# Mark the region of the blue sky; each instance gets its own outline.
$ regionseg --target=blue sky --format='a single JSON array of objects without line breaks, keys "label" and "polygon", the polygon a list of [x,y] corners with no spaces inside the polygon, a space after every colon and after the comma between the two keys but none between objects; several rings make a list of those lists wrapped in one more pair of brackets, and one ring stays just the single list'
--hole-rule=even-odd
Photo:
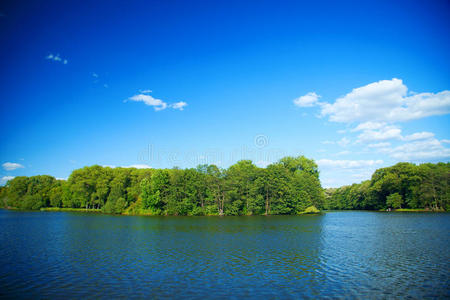
[{"label": "blue sky", "polygon": [[78,1],[2,1],[0,5],[0,106],[2,183],[13,176],[44,174],[66,179],[73,169],[95,164],[112,166],[193,167],[200,163],[214,163],[224,168],[241,159],[251,159],[261,167],[286,155],[303,155],[315,159],[320,168],[322,184],[327,187],[353,183],[369,178],[374,170],[400,161],[423,162],[449,161],[450,157],[450,31],[450,9],[447,1],[303,1],[99,1],[89,4]]}]

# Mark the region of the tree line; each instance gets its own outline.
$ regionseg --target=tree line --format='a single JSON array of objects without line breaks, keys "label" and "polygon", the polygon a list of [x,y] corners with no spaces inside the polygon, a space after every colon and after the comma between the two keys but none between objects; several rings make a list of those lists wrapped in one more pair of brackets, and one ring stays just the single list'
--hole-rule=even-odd
[{"label": "tree line", "polygon": [[334,189],[329,189],[325,190],[325,196],[324,207],[327,209],[349,210],[356,209],[366,210],[393,209],[399,209],[403,208],[412,209],[426,209],[438,211],[443,210],[450,211],[450,163],[436,163],[438,164],[427,163],[418,165],[403,162],[393,166],[376,170],[372,176],[371,180],[364,181],[359,184],[355,184]]},{"label": "tree line", "polygon": [[350,210],[354,209],[369,210],[408,208],[415,209],[450,210],[450,163],[424,164],[399,163],[393,166],[376,170],[371,179],[357,184],[330,189],[322,189],[319,179],[317,163],[300,155],[299,157],[286,157],[264,168],[259,168],[249,160],[242,160],[224,170],[214,165],[200,165],[196,168],[186,169],[147,169],[102,167],[97,165],[74,170],[67,180],[56,180],[53,176],[43,175],[27,177],[23,176],[16,177],[0,188],[0,206],[14,208],[36,210],[49,207],[60,208],[71,208],[96,209],[106,213],[122,214],[169,215],[258,215],[297,214],[312,206],[322,209]]},{"label": "tree line", "polygon": [[113,168],[96,165],[74,170],[67,180],[56,180],[53,176],[44,175],[27,177],[23,176],[16,177],[8,182],[0,191],[1,204],[5,207],[36,210],[48,207],[98,209],[105,213],[122,214],[171,215],[256,215],[297,214],[312,206],[323,208],[324,194],[319,179],[319,171],[315,162],[302,156],[297,157],[286,157],[264,168],[259,168],[248,160],[242,160],[224,170],[214,165],[200,165],[196,168],[186,169],[155,169]]}]

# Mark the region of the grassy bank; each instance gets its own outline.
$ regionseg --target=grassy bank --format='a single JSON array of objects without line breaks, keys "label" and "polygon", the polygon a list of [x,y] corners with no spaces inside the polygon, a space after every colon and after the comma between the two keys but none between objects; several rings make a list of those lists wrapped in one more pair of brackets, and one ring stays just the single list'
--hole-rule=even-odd
[{"label": "grassy bank", "polygon": [[380,211],[385,212],[444,212],[446,211],[442,209],[440,210],[431,209],[425,208],[426,209],[421,208],[415,209],[402,208],[400,209],[393,209],[390,211],[388,211],[385,209],[380,210]]},{"label": "grassy bank", "polygon": [[47,208],[41,208],[40,211],[48,211],[72,212],[89,212],[100,213],[102,212],[101,209],[94,209],[76,208],[61,208],[53,207],[49,207]]},{"label": "grassy bank", "polygon": [[[14,210],[23,211],[34,211],[57,212],[76,212],[87,213],[85,212],[92,213],[105,213],[100,209],[73,208],[68,208],[48,207],[42,208],[39,210],[25,210],[13,207],[5,207],[0,209]],[[141,209],[142,210],[126,211],[117,215],[140,216],[169,216],[167,215],[163,215],[155,212],[151,210],[147,210]],[[297,213],[300,215],[313,215],[322,214],[323,212],[314,207],[308,207],[305,211]],[[200,215],[186,215],[189,216],[219,216],[219,214],[202,214]],[[245,216],[250,216],[249,214]],[[257,216],[259,215],[254,215]]]}]

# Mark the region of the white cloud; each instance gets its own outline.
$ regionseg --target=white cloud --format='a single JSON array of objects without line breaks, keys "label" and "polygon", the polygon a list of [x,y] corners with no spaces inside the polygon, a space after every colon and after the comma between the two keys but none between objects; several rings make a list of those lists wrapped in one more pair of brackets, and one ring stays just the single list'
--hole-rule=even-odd
[{"label": "white cloud", "polygon": [[[129,168],[144,169],[148,169],[152,168],[152,167],[146,164],[132,164],[134,165],[122,166],[119,167],[123,168]],[[102,165],[102,167],[116,168],[118,166],[112,165]]]},{"label": "white cloud", "polygon": [[151,93],[151,90],[145,90],[140,92],[140,94],[135,95],[127,99],[128,101],[142,102],[149,106],[151,106],[157,111],[163,110],[169,107],[175,109],[182,110],[180,111],[184,110],[184,107],[188,105],[186,102],[182,101],[171,104],[167,104],[167,103],[160,99],[157,99],[148,94]]},{"label": "white cloud", "polygon": [[24,166],[18,163],[17,163],[6,162],[2,164],[3,169],[7,171],[11,171],[19,168],[25,168]]},{"label": "white cloud", "polygon": [[311,107],[316,105],[319,103],[318,100],[321,97],[314,92],[310,92],[305,95],[297,98],[293,100],[294,105],[298,106],[299,107]]},{"label": "white cloud", "polygon": [[350,151],[346,150],[336,153],[337,156],[347,155],[351,153]]},{"label": "white cloud", "polygon": [[262,168],[266,168],[267,166],[271,164],[271,162],[262,160],[255,162],[255,165]]},{"label": "white cloud", "polygon": [[65,65],[69,62],[67,61],[69,60],[61,58],[59,54],[54,55],[54,54],[51,53],[45,57],[45,59],[57,62],[60,62],[64,64]]},{"label": "white cloud", "polygon": [[123,166],[123,168],[129,168],[144,169],[148,169],[152,168],[152,167],[146,164],[133,164],[135,165]]},{"label": "white cloud", "polygon": [[358,142],[376,141],[380,141],[394,139],[402,139],[401,130],[401,129],[394,125],[382,125],[385,126],[375,130],[369,129],[363,130],[363,132],[362,133],[358,135]]},{"label": "white cloud", "polygon": [[321,116],[328,116],[330,121],[347,123],[354,122],[396,122],[405,121],[422,118],[435,115],[442,115],[450,113],[450,91],[446,90],[438,93],[420,93],[407,96],[408,88],[403,84],[402,80],[395,78],[391,80],[384,80],[369,84],[365,86],[353,89],[351,92],[342,97],[337,99],[334,103],[321,103]]},{"label": "white cloud", "polygon": [[0,179],[0,182],[1,184],[5,184],[8,183],[6,182],[15,178],[14,176],[4,176]]},{"label": "white cloud", "polygon": [[370,122],[365,122],[360,124],[355,128],[351,130],[353,132],[369,130],[375,130],[380,129],[386,126],[387,124],[384,122],[374,122],[368,121]]},{"label": "white cloud", "polygon": [[394,148],[387,148],[382,150],[393,158],[403,161],[408,161],[421,162],[441,160],[446,160],[450,159],[450,149],[443,146],[440,141],[434,138],[429,138],[431,139],[413,141],[413,142],[403,144]]},{"label": "white cloud", "polygon": [[350,140],[348,138],[344,137],[338,141],[337,144],[342,147],[346,147],[350,142]]},{"label": "white cloud", "polygon": [[352,177],[356,179],[361,181],[371,177],[372,176],[372,172],[362,171],[363,172],[351,174],[351,178]]},{"label": "white cloud", "polygon": [[[337,160],[323,159],[318,161],[319,167],[325,171],[324,178],[338,176],[337,181],[343,183],[354,174],[361,174],[361,178],[366,177],[367,173],[362,174],[362,170],[372,172],[384,163],[379,158],[387,158],[396,161],[426,162],[431,161],[450,161],[450,147],[446,147],[450,142],[449,138],[438,140],[433,132],[425,131],[403,133],[402,129],[407,130],[406,124],[400,127],[400,123],[432,116],[445,115],[450,114],[450,90],[433,93],[414,93],[408,90],[407,86],[399,79],[395,79],[375,82],[355,89],[331,103],[327,103],[316,99],[298,101],[297,106],[318,106],[320,111],[320,117],[326,117],[328,121],[342,123],[346,125],[345,129],[341,129],[337,133],[345,133],[346,137],[338,141],[323,141],[322,144],[334,144],[342,146],[353,152],[351,146],[364,145],[364,153],[384,155],[374,160]],[[342,151],[334,155],[345,155],[348,151]]]},{"label": "white cloud", "polygon": [[131,101],[142,102],[149,106],[153,106],[156,111],[158,111],[163,110],[167,108],[167,103],[159,99],[154,98],[150,95],[144,94],[141,93],[133,96],[127,99]]},{"label": "white cloud", "polygon": [[356,181],[360,181],[370,179],[372,173],[378,168],[382,167],[383,161],[381,160],[338,160],[322,159],[317,161],[320,171],[320,179],[324,187],[337,187],[354,183]]},{"label": "white cloud", "polygon": [[65,181],[68,179],[66,178],[58,178],[58,177],[54,179],[58,180],[62,180]]},{"label": "white cloud", "polygon": [[184,110],[184,107],[188,105],[186,104],[188,103],[181,101],[170,105],[173,109]]},{"label": "white cloud", "polygon": [[404,141],[410,141],[421,140],[430,138],[434,137],[434,133],[428,132],[420,132],[416,133],[413,134],[409,135],[408,135],[403,138]]},{"label": "white cloud", "polygon": [[93,72],[92,75],[94,78],[98,78],[99,76],[97,73]]},{"label": "white cloud", "polygon": [[346,137],[344,137],[337,141],[333,141],[327,140],[320,142],[325,145],[330,145],[337,144],[342,147],[346,147],[350,142],[350,140]]},{"label": "white cloud", "polygon": [[383,148],[388,147],[392,144],[388,142],[381,142],[379,143],[373,143],[368,145],[369,148]]},{"label": "white cloud", "polygon": [[352,169],[356,169],[369,167],[381,164],[384,162],[381,160],[335,160],[325,159],[321,159],[317,161],[318,166],[322,168],[335,168]]},{"label": "white cloud", "polygon": [[390,140],[394,139],[404,141],[408,141],[421,140],[430,138],[434,137],[434,133],[430,132],[419,132],[404,136],[402,134],[402,130],[398,126],[394,125],[389,125],[385,122],[365,122],[358,125],[350,131],[355,132],[363,131],[358,136],[357,143],[365,142]]}]

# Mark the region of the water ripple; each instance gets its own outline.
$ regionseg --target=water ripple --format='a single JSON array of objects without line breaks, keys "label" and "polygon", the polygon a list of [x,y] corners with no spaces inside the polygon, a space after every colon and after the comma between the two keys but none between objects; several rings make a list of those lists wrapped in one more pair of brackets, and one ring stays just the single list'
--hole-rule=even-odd
[{"label": "water ripple", "polygon": [[449,250],[450,214],[424,214],[418,215],[370,213],[366,212],[331,213],[317,217],[300,216],[219,218],[201,217],[196,218],[174,217],[122,217],[99,215],[60,213],[33,213],[0,211],[0,283],[1,287],[0,296],[12,298],[186,298],[266,298],[270,299],[325,298],[449,298],[450,258]]}]

